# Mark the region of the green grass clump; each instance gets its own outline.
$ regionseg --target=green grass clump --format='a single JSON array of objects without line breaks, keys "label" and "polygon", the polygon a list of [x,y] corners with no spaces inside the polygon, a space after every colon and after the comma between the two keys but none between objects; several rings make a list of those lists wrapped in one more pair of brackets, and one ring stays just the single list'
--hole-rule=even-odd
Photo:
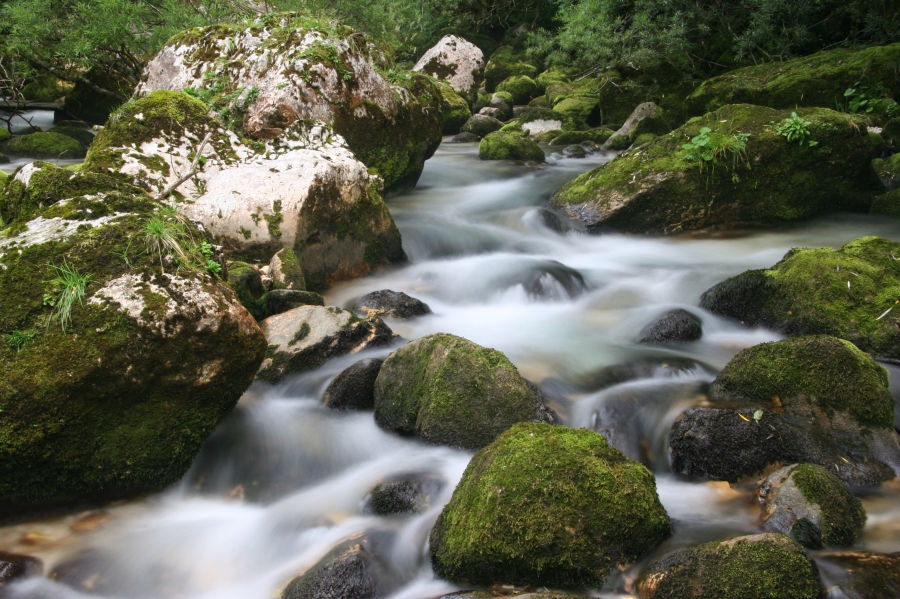
[{"label": "green grass clump", "polygon": [[57,290],[55,296],[51,293],[45,295],[45,303],[53,307],[49,321],[55,318],[59,321],[64,332],[71,321],[72,311],[76,303],[83,306],[83,300],[87,286],[91,279],[91,274],[82,274],[64,259],[62,266],[52,265],[58,275],[49,281],[50,285]]}]

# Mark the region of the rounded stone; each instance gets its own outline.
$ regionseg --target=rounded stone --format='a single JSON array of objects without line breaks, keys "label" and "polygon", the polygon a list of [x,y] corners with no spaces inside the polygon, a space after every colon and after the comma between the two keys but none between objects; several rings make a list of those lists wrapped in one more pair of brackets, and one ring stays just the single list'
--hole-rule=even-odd
[{"label": "rounded stone", "polygon": [[341,372],[328,387],[323,395],[322,404],[330,408],[341,411],[374,410],[374,388],[376,379],[384,360],[374,358],[361,360]]},{"label": "rounded stone", "polygon": [[702,321],[695,315],[683,309],[675,309],[667,312],[658,317],[655,321],[641,330],[638,336],[638,343],[654,344],[684,343],[699,340],[702,336]]},{"label": "rounded stone", "polygon": [[366,315],[384,315],[404,319],[430,314],[431,310],[427,304],[402,292],[397,292],[390,290],[379,290],[362,296],[354,302],[353,310],[359,314]]}]

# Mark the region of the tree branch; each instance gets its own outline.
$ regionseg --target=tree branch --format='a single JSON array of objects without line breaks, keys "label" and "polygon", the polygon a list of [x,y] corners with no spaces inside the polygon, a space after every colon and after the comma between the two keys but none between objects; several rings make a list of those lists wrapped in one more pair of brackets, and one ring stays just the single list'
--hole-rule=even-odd
[{"label": "tree branch", "polygon": [[179,186],[197,174],[200,171],[198,167],[202,151],[213,133],[209,131],[203,139],[197,149],[195,157],[188,172],[176,181],[165,188],[160,194],[156,196],[155,201],[159,202],[163,200]]},{"label": "tree branch", "polygon": [[103,96],[108,97],[125,102],[128,98],[118,93],[107,90],[97,85],[85,78],[74,74],[61,72],[60,70],[34,57],[29,57],[27,60],[42,69],[52,74],[60,79],[74,83],[80,83],[87,86],[95,92]]}]

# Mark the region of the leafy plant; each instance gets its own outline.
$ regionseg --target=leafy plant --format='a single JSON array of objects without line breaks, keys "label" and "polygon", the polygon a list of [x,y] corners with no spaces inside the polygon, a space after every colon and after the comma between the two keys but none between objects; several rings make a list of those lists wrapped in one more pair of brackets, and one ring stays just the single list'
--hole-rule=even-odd
[{"label": "leafy plant", "polygon": [[852,113],[871,113],[875,107],[875,99],[870,97],[866,92],[867,88],[861,87],[858,81],[854,87],[846,89],[843,95],[843,102],[837,102],[838,111]]},{"label": "leafy plant", "polygon": [[44,294],[44,302],[54,307],[48,320],[48,324],[54,317],[58,320],[64,332],[70,323],[72,310],[76,303],[83,306],[83,300],[87,286],[91,278],[91,274],[82,274],[74,267],[69,264],[64,257],[63,266],[52,265],[58,275],[48,283],[56,290],[56,295]]},{"label": "leafy plant", "polygon": [[33,329],[29,329],[25,330],[15,330],[6,336],[6,340],[7,346],[11,349],[15,349],[17,353],[21,351],[25,344],[34,339],[37,334],[37,331]]},{"label": "leafy plant", "polygon": [[216,276],[220,276],[222,272],[222,266],[215,258],[213,247],[210,243],[204,241],[199,244],[190,246],[186,254],[192,259],[188,266],[199,270],[204,269]]},{"label": "leafy plant", "polygon": [[[712,173],[718,165],[728,170],[736,170],[741,164],[747,164],[746,143],[751,135],[744,133],[732,134],[713,130],[708,127],[702,127],[697,135],[692,138],[688,143],[683,144],[677,156],[686,163],[699,165],[701,172],[708,167]],[[728,165],[729,157],[731,164],[730,169]]]},{"label": "leafy plant", "polygon": [[776,133],[786,138],[789,143],[797,141],[801,147],[806,141],[809,148],[816,146],[819,142],[811,140],[807,141],[811,134],[809,128],[810,122],[798,116],[796,112],[792,112],[791,116],[786,118],[779,124],[775,128]]},{"label": "leafy plant", "polygon": [[131,268],[132,264],[131,263],[130,249],[133,241],[130,237],[127,246],[120,252],[110,251],[111,254],[122,259],[125,263],[127,268]]}]

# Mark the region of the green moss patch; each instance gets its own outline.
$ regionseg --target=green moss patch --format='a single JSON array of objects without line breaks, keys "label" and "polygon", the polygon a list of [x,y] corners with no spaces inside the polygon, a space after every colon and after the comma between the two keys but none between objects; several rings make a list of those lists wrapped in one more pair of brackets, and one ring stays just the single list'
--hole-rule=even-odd
[{"label": "green moss patch", "polygon": [[85,156],[85,151],[81,143],[70,137],[52,132],[39,132],[31,134],[13,137],[7,142],[6,146],[10,153],[33,158],[53,158],[57,159],[68,158],[80,158]]},{"label": "green moss patch", "polygon": [[514,104],[525,104],[532,98],[535,93],[537,86],[534,80],[526,75],[518,75],[505,79],[497,85],[496,91],[509,93]]},{"label": "green moss patch", "polygon": [[860,500],[854,496],[836,476],[823,467],[810,464],[801,464],[792,468],[790,473],[796,485],[810,503],[817,505],[821,508],[823,528],[822,540],[826,545],[849,546],[854,543],[863,530],[867,516]]},{"label": "green moss patch", "polygon": [[541,162],[545,160],[544,152],[537,143],[527,137],[510,132],[502,132],[498,131],[489,134],[482,139],[479,145],[479,158],[483,160],[529,160]]}]

